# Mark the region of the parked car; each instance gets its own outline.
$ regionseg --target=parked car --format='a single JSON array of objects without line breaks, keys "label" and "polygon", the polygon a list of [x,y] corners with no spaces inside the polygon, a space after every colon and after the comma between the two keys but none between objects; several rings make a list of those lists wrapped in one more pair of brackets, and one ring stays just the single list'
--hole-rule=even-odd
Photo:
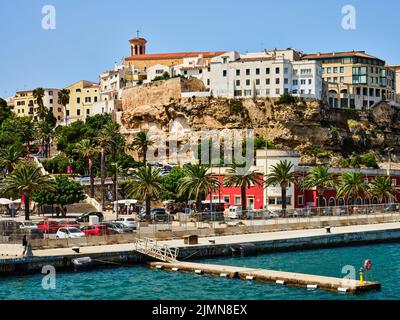
[{"label": "parked car", "polygon": [[112,222],[118,222],[124,224],[126,227],[131,228],[135,230],[137,229],[138,223],[134,218],[128,217],[123,217],[118,220]]},{"label": "parked car", "polygon": [[97,216],[99,218],[99,222],[102,222],[104,220],[104,216],[102,212],[88,212],[81,215],[81,216],[77,218],[77,221],[81,223],[88,223],[90,219],[91,216]]},{"label": "parked car", "polygon": [[57,233],[57,231],[61,228],[73,227],[79,229],[80,225],[74,220],[43,220],[37,223],[37,227],[41,229],[43,233]]},{"label": "parked car", "polygon": [[111,233],[106,226],[99,224],[95,224],[97,225],[86,226],[81,228],[81,231],[87,236],[97,236],[110,235]]},{"label": "parked car", "polygon": [[230,206],[229,209],[227,217],[231,219],[240,219],[240,218],[242,214],[242,207],[240,206]]},{"label": "parked car", "polygon": [[24,222],[20,222],[19,227],[21,229],[38,229],[38,226],[34,223],[30,221],[22,221]]},{"label": "parked car", "polygon": [[61,228],[57,231],[56,236],[57,239],[78,238],[80,238],[85,237],[85,233],[80,230],[80,229],[73,227],[64,227],[66,228]]},{"label": "parked car", "polygon": [[155,208],[151,210],[150,215],[152,221],[157,222],[168,222],[172,220],[173,219],[172,216],[169,215],[164,208]]},{"label": "parked car", "polygon": [[107,223],[102,223],[103,226],[107,226],[105,227],[109,230],[110,234],[119,234],[128,233],[132,233],[134,230],[131,228],[126,227],[125,225],[119,222],[105,222]]}]

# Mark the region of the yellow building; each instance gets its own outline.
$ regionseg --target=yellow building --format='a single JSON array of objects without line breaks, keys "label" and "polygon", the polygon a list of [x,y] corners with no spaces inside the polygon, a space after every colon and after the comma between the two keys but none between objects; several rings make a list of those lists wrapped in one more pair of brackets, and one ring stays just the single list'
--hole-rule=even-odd
[{"label": "yellow building", "polygon": [[166,53],[146,54],[146,47],[147,41],[143,38],[134,38],[129,40],[131,47],[131,55],[125,58],[125,65],[131,65],[138,69],[141,72],[146,72],[147,68],[157,65],[162,65],[168,67],[170,67],[183,64],[185,58],[193,58],[201,56],[203,57],[204,61],[208,62],[212,58],[220,55],[226,52],[225,51],[211,52],[188,52],[170,53]]},{"label": "yellow building", "polygon": [[70,92],[69,105],[68,103],[66,107],[66,111],[67,123],[70,123],[79,120],[85,121],[86,117],[93,115],[93,107],[94,103],[98,102],[100,94],[99,91],[99,84],[90,81],[82,80],[67,87]]},{"label": "yellow building", "polygon": [[320,53],[304,55],[301,59],[322,61],[323,70],[323,80],[327,85],[328,91],[328,102],[330,107],[335,108],[368,108],[383,100],[391,102],[395,102],[395,77],[394,70],[385,65],[385,61],[373,56],[367,54],[363,51],[353,51],[349,52]]},{"label": "yellow building", "polygon": [[[37,102],[33,95],[33,90],[28,90],[26,91],[17,91],[13,102],[14,106],[13,111],[16,115],[21,117],[26,116],[30,116],[37,121],[37,116],[38,106]],[[59,89],[49,88],[45,88],[44,91],[43,103],[46,108],[51,111],[57,120],[57,122],[62,122],[63,118],[63,110],[62,106],[58,102],[58,95]]]}]

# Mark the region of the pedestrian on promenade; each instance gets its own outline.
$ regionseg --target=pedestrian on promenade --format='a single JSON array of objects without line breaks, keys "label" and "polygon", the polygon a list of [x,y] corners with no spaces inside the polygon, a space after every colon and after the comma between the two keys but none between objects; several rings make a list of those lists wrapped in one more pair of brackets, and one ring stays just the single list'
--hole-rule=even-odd
[{"label": "pedestrian on promenade", "polygon": [[22,256],[25,257],[27,256],[28,244],[27,236],[25,235],[24,234],[22,241],[23,251]]}]

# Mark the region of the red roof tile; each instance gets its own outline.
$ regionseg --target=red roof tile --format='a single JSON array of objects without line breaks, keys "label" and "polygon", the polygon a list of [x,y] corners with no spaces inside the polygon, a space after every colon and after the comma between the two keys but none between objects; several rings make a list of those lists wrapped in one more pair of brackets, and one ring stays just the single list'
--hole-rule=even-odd
[{"label": "red roof tile", "polygon": [[126,61],[137,60],[147,60],[166,59],[181,58],[194,57],[198,57],[198,56],[203,54],[204,58],[209,58],[217,56],[225,53],[225,51],[218,51],[216,52],[191,52],[169,53],[162,53],[150,54],[136,55],[130,56],[125,58]]}]

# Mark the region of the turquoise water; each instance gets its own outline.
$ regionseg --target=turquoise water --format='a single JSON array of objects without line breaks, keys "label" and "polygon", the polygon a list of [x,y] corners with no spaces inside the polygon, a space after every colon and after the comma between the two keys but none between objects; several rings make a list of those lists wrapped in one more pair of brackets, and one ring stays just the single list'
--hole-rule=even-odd
[{"label": "turquoise water", "polygon": [[241,258],[224,258],[201,260],[207,263],[223,264],[316,274],[320,275],[342,277],[342,266],[353,265],[359,270],[366,258],[372,259],[373,269],[368,276],[370,280],[382,282],[382,291],[366,293],[359,295],[344,294],[319,290],[311,291],[305,289],[252,282],[248,282],[236,279],[227,279],[216,277],[151,270],[144,266],[125,267],[113,269],[109,268],[83,273],[57,273],[56,290],[45,291],[41,286],[43,275],[24,276],[12,278],[0,278],[0,299],[87,299],[100,300],[104,299],[129,300],[148,300],[164,299],[168,300],[217,299],[227,300],[258,299],[266,300],[273,299],[285,300],[312,299],[359,299],[363,300],[380,299],[400,299],[400,244],[386,244],[295,252],[266,254],[255,257]]}]

